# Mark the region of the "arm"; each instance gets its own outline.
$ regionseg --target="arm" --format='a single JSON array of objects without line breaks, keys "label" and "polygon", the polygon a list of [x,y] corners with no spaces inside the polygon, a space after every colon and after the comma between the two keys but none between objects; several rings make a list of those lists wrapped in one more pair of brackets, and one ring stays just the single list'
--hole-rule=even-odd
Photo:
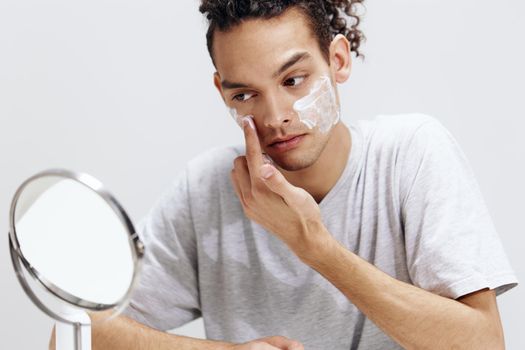
[{"label": "arm", "polygon": [[402,346],[409,349],[450,348],[483,349],[504,349],[503,334],[494,292],[489,290],[483,290],[456,300],[443,297],[393,278],[348,250],[337,242],[322,223],[319,207],[311,195],[302,189],[291,185],[276,168],[263,162],[254,124],[247,120],[243,124],[246,143],[246,157],[237,157],[231,175],[233,185],[247,216],[276,235],[305,263],[320,273],[335,286],[375,324]]},{"label": "arm", "polygon": [[[193,349],[212,349],[217,350],[232,349],[233,344],[181,337],[173,335],[150,328],[124,316],[119,316],[108,321],[102,320],[109,315],[104,313],[101,314],[90,314],[92,321],[91,329],[92,333],[92,346],[93,350],[102,349],[112,349],[116,350],[123,349],[155,349],[159,350],[176,348],[192,350]],[[55,329],[53,329],[50,340],[49,349],[55,350]]]},{"label": "arm", "polygon": [[[107,317],[107,313],[91,314],[92,322],[92,346],[93,350],[103,350],[107,349],[118,350],[131,350],[135,349],[146,350],[170,350],[174,349],[187,350],[298,350],[304,350],[302,344],[284,337],[278,336],[263,338],[252,341],[242,344],[235,344],[217,341],[213,341],[180,336],[167,333],[150,328],[124,316],[120,316],[107,321],[102,320]],[[55,332],[53,328],[50,341],[49,350],[55,350]]]},{"label": "arm", "polygon": [[468,349],[504,349],[503,331],[500,320],[494,290],[484,290],[473,293],[456,300],[445,298],[393,278],[351,252],[337,242],[327,234],[320,237],[329,237],[324,243],[315,245],[315,249],[302,249],[303,251],[316,252],[305,256],[301,259],[321,274],[345,294],[349,300],[380,328],[402,346],[407,349],[451,349],[455,348]]},{"label": "arm", "polygon": [[229,344],[221,342],[215,342],[173,335],[148,327],[125,316],[120,316],[105,322],[99,320],[97,323],[97,317],[92,315],[92,346],[93,350],[102,349],[112,349],[116,350],[123,349],[156,349],[160,350],[167,349],[186,349],[190,350],[197,349],[212,349],[216,350],[231,349],[233,344]]}]

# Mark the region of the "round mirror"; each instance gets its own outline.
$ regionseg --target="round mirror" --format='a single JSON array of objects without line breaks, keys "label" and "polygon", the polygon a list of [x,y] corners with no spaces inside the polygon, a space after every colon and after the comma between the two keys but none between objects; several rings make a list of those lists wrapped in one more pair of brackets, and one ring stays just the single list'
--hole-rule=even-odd
[{"label": "round mirror", "polygon": [[[137,279],[140,261],[145,251],[128,216],[116,200],[106,191],[98,180],[86,174],[78,174],[63,170],[48,170],[32,177],[23,183],[16,192],[11,205],[10,220],[10,244],[13,263],[19,279],[28,295],[38,307],[52,317],[63,322],[67,320],[42,302],[31,290],[25,275],[29,274],[57,298],[84,310],[99,311],[113,309],[117,312],[125,307],[131,290]],[[22,273],[21,268],[26,270],[27,274]]]}]

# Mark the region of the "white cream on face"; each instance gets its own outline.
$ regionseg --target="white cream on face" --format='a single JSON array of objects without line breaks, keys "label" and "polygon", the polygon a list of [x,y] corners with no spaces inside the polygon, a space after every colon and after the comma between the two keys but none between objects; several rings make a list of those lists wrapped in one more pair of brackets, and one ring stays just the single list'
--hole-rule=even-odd
[{"label": "white cream on face", "polygon": [[[328,76],[321,76],[314,84],[310,90],[309,94],[297,100],[293,105],[293,109],[298,116],[300,121],[310,129],[312,129],[318,126],[321,133],[327,133],[340,119],[340,111],[337,103],[335,91]],[[245,115],[239,115],[235,108],[229,108],[229,113],[239,126],[242,128],[242,119]]]},{"label": "white cream on face", "polygon": [[244,116],[239,115],[236,109],[234,108],[229,108],[229,112],[232,117],[239,126],[240,127],[242,128],[242,117]]},{"label": "white cream on face", "polygon": [[340,119],[340,111],[337,103],[335,91],[328,76],[321,76],[311,89],[309,94],[298,100],[294,103],[293,108],[297,113],[301,122],[306,125],[309,129],[314,129],[317,125],[322,133],[327,133]]},{"label": "white cream on face", "polygon": [[[243,128],[242,121],[242,120],[245,116],[240,116],[235,108],[228,108],[230,114],[239,126],[239,127]],[[274,163],[270,156],[269,156],[265,153],[263,153],[263,162],[267,164],[271,164],[273,165]],[[251,115],[247,117],[252,117]]]}]

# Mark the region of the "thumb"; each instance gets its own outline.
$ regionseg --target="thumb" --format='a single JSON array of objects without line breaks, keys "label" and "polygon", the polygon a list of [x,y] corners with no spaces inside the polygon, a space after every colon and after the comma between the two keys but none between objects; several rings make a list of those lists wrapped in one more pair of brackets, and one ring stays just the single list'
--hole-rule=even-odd
[{"label": "thumb", "polygon": [[261,178],[268,188],[273,192],[281,196],[288,203],[293,202],[294,198],[296,194],[296,188],[288,182],[282,173],[276,169],[273,165],[269,164],[265,164],[260,167]]}]

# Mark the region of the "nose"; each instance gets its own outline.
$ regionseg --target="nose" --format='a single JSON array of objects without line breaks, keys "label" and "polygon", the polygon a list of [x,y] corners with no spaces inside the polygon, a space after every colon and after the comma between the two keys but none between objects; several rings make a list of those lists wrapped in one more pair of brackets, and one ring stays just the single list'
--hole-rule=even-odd
[{"label": "nose", "polygon": [[265,127],[270,128],[278,128],[290,123],[293,117],[293,112],[286,102],[274,95],[267,97],[267,104],[266,111],[263,122]]}]

